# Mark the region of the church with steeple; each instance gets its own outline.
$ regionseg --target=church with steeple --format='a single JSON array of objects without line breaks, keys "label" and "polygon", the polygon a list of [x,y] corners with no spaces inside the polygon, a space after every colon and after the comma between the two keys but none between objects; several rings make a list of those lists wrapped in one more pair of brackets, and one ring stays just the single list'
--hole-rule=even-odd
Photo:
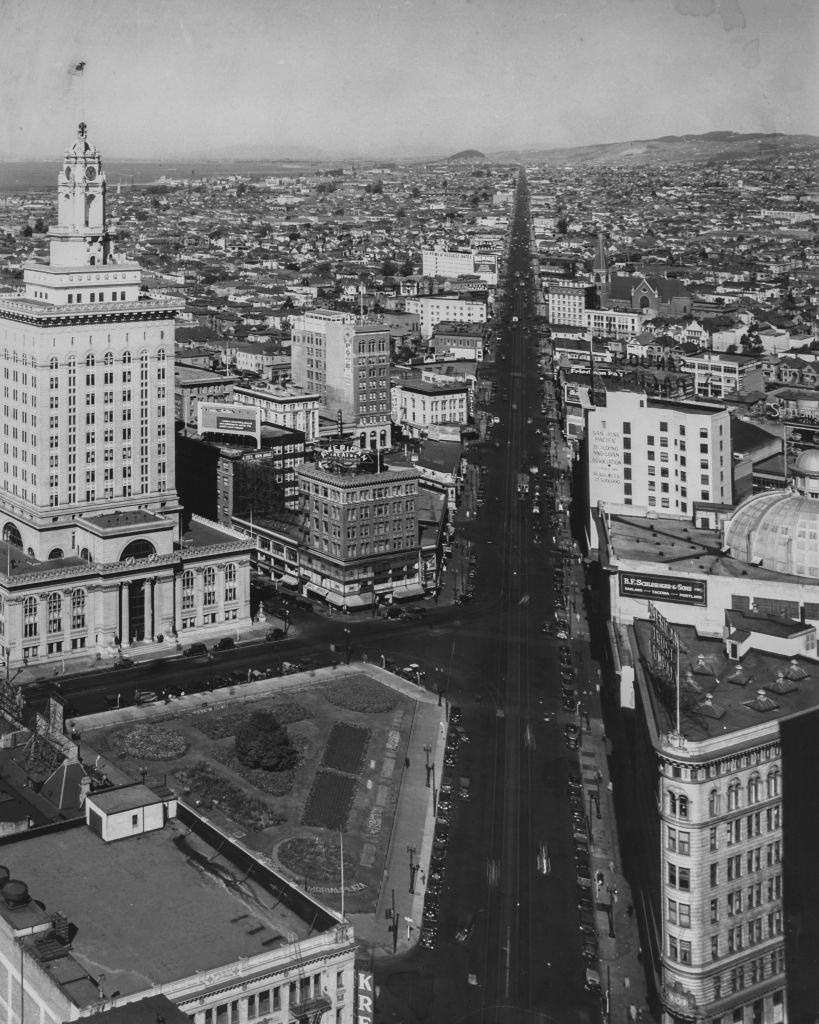
[{"label": "church with steeple", "polygon": [[244,536],[195,517],[188,523],[176,493],[174,451],[174,327],[179,301],[143,290],[139,264],[117,256],[106,223],[106,183],[101,158],[82,123],[57,176],[58,223],[49,229],[49,261],[26,264],[21,293],[0,299],[0,371],[3,377],[2,458],[0,472],[0,642],[7,667],[89,653],[111,654],[135,644],[171,643],[248,624],[250,545]]}]

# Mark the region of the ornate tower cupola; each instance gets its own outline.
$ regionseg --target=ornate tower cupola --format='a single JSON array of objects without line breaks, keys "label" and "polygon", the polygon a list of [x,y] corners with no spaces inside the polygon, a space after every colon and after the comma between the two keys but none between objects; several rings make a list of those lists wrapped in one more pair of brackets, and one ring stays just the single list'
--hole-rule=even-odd
[{"label": "ornate tower cupola", "polygon": [[58,177],[58,223],[49,230],[51,267],[83,267],[107,264],[112,254],[111,243],[106,228],[105,203],[106,184],[100,156],[95,146],[87,139],[87,125],[80,122],[77,139],[66,153],[63,166]]}]

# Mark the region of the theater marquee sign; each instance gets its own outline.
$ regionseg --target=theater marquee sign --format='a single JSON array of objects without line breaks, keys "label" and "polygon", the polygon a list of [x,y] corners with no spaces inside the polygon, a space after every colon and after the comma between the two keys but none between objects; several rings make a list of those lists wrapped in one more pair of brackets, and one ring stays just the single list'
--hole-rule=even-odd
[{"label": "theater marquee sign", "polygon": [[619,576],[619,596],[662,602],[669,602],[705,606],[707,602],[707,581],[667,575],[663,576],[639,573],[621,572]]}]

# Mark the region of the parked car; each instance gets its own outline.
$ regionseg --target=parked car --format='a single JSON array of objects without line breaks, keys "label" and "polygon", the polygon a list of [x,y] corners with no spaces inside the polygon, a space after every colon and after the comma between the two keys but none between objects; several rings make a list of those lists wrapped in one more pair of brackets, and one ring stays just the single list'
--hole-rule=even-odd
[{"label": "parked car", "polygon": [[471,781],[469,777],[460,777],[459,782],[459,795],[460,799],[466,801],[470,800],[470,793]]},{"label": "parked car", "polygon": [[275,628],[267,633],[265,637],[266,641],[274,641],[279,640],[284,638],[286,634],[284,630],[280,628]]},{"label": "parked car", "polygon": [[466,914],[461,916],[458,923],[458,928],[455,935],[455,940],[462,944],[467,943],[474,933],[475,927],[475,922],[474,915],[470,914]]},{"label": "parked car", "polygon": [[191,657],[205,655],[208,653],[206,644],[202,642],[198,642],[192,644],[184,650],[184,656]]},{"label": "parked car", "polygon": [[236,645],[234,637],[222,637],[214,645],[212,650],[216,651],[232,650]]},{"label": "parked car", "polygon": [[597,993],[601,993],[601,983],[599,971],[591,966],[586,966],[584,974],[584,988],[588,991]]},{"label": "parked car", "polygon": [[426,925],[421,929],[420,939],[420,943],[424,948],[433,949],[435,946],[437,939],[437,926],[431,925]]},{"label": "parked car", "polygon": [[578,749],[580,732],[577,725],[573,723],[567,723],[564,729],[564,735],[566,744],[569,749]]}]

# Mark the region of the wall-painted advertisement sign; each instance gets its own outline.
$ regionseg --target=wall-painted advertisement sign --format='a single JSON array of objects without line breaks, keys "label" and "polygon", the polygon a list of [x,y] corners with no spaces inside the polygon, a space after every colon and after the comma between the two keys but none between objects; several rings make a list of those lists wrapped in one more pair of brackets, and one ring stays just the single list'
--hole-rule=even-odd
[{"label": "wall-painted advertisement sign", "polygon": [[355,1024],[373,1024],[374,1016],[374,996],[373,975],[371,971],[356,969],[356,997]]},{"label": "wall-painted advertisement sign", "polygon": [[619,578],[619,596],[677,603],[703,605],[707,605],[707,581],[673,576],[663,576],[641,573],[621,572]]}]

